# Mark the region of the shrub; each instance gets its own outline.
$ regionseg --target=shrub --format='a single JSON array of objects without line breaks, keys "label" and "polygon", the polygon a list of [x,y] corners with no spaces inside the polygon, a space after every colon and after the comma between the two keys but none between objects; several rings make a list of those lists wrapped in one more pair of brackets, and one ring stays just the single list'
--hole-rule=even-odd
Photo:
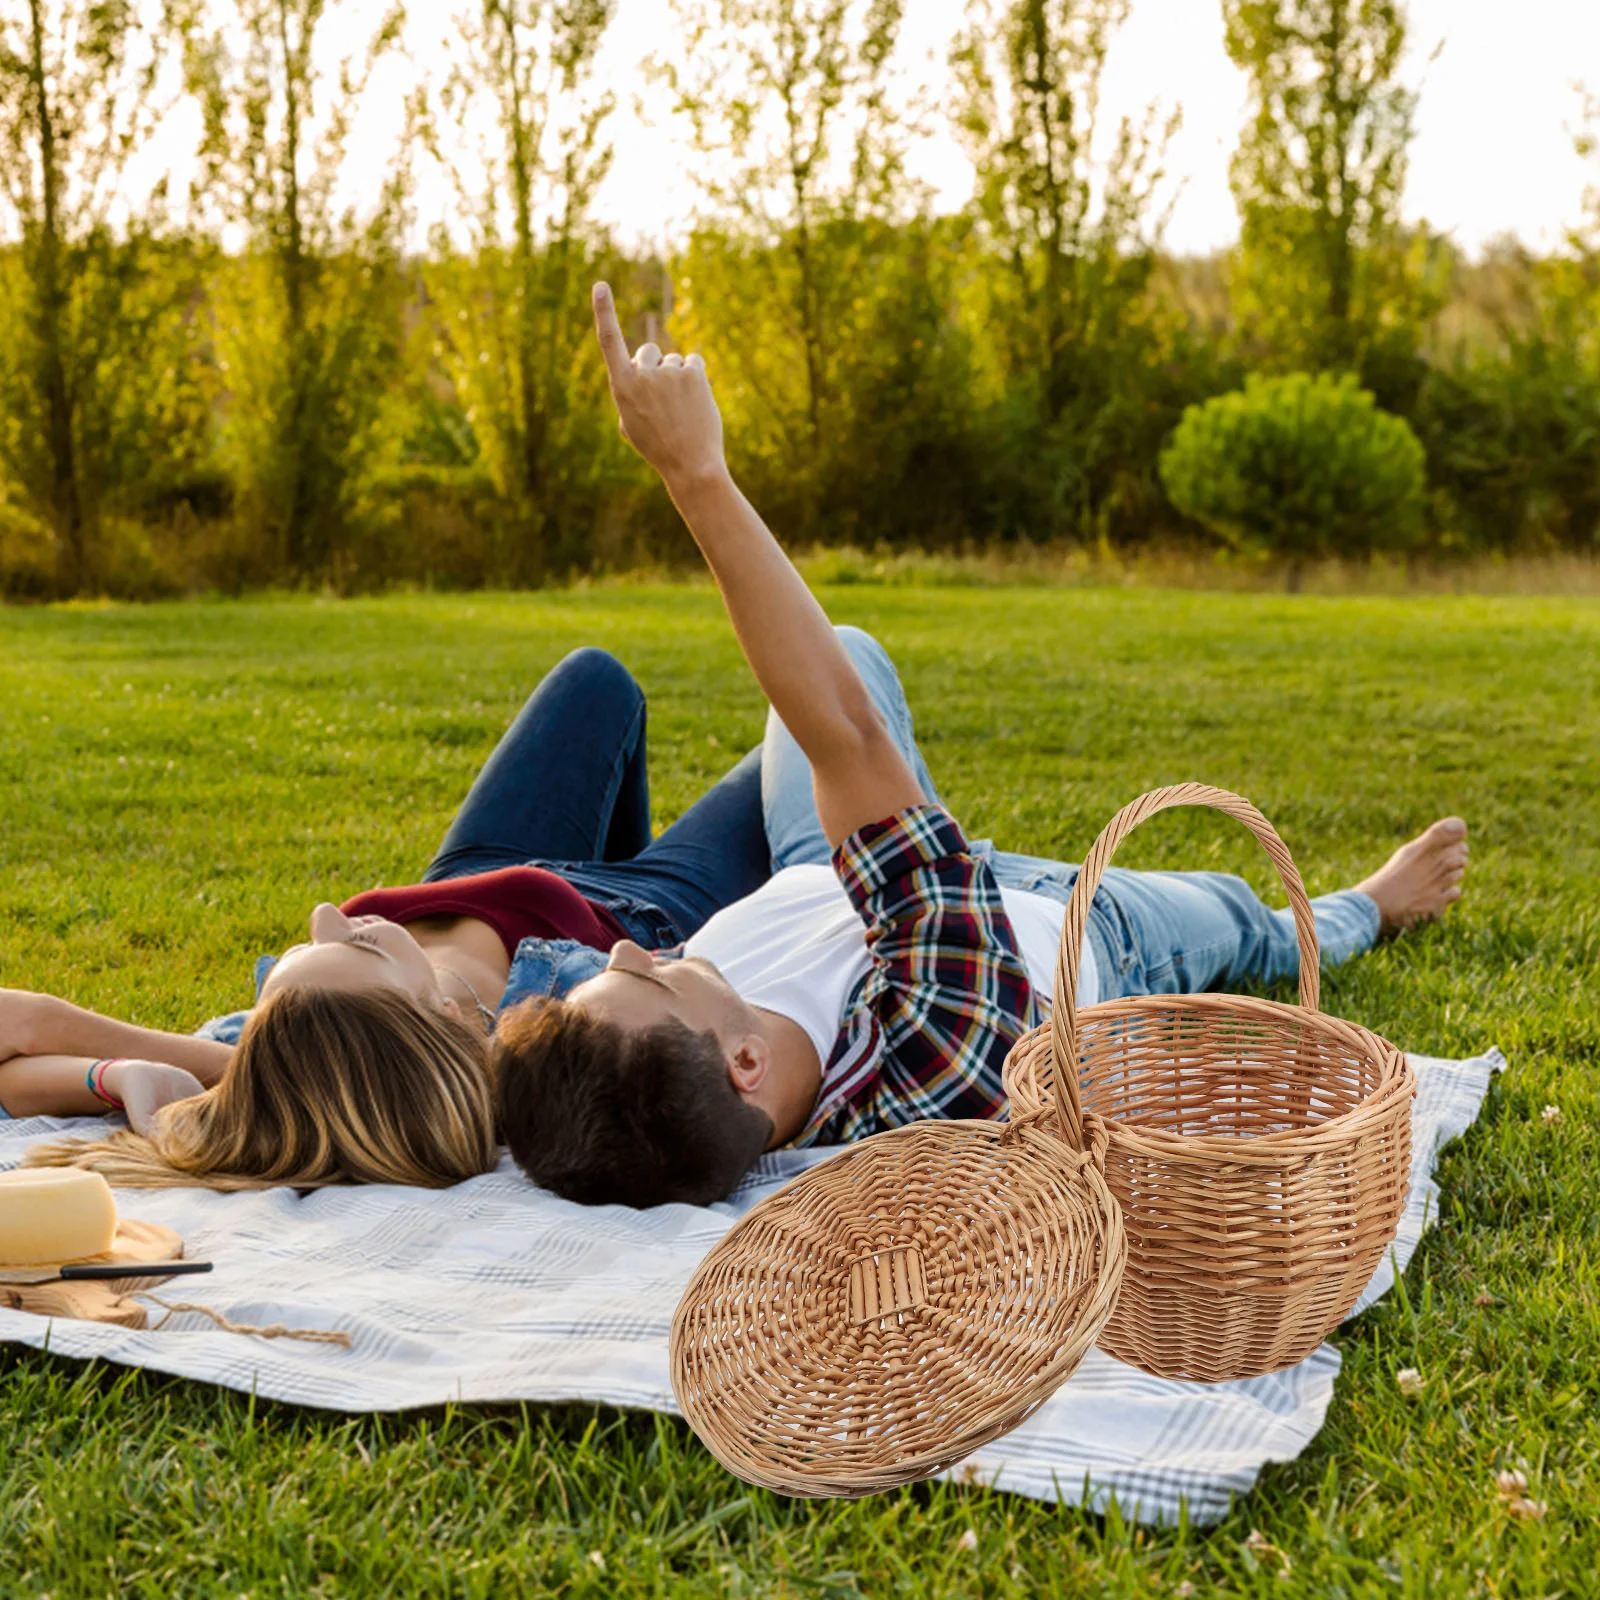
[{"label": "shrub", "polygon": [[1419,537],[1424,500],[1425,460],[1422,447],[1405,420],[1381,411],[1352,375],[1294,373],[1280,378],[1249,377],[1244,388],[1187,409],[1159,461],[1162,482],[1175,507],[1242,551],[1286,556],[1293,574],[1303,560],[1406,549]]},{"label": "shrub", "polygon": [[1416,424],[1426,446],[1443,548],[1509,549],[1529,553],[1562,549],[1584,554],[1600,551],[1600,367],[1575,339],[1561,337],[1559,330],[1540,328],[1508,338],[1502,348],[1433,368],[1422,391]]},{"label": "shrub", "polygon": [[12,503],[4,482],[0,480],[0,599],[42,599],[50,596],[55,586],[57,563],[55,540],[47,524],[23,507]]}]

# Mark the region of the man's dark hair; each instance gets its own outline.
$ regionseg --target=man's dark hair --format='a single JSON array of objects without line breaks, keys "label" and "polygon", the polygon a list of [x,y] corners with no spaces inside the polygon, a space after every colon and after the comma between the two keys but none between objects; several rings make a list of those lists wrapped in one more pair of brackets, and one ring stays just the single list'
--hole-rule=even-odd
[{"label": "man's dark hair", "polygon": [[575,1202],[643,1207],[670,1202],[705,1204],[727,1197],[765,1148],[773,1130],[769,1117],[739,1097],[714,1032],[696,1033],[675,1018],[634,1034],[566,1002],[529,1000],[500,1017],[492,1048],[499,1130],[519,1166],[537,1184]]}]

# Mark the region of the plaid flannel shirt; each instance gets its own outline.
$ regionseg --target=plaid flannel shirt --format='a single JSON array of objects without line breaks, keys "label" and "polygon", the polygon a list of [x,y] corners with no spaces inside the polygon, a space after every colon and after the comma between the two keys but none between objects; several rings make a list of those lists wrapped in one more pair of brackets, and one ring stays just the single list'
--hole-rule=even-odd
[{"label": "plaid flannel shirt", "polygon": [[834,868],[865,928],[873,967],[852,993],[841,1033],[825,1066],[817,1106],[795,1145],[843,1143],[922,1119],[1000,1118],[1006,1105],[1000,1070],[1010,1047],[1038,1020],[1033,988],[989,865],[973,858],[959,824],[942,807],[924,803],[856,831],[833,855]]}]

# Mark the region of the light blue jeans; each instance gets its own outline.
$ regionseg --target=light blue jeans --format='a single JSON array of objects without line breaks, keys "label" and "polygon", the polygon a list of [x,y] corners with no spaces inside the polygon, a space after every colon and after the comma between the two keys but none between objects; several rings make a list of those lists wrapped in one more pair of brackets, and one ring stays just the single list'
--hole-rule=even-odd
[{"label": "light blue jeans", "polygon": [[[1091,906],[1087,933],[1100,968],[1101,1000],[1141,994],[1186,993],[1263,984],[1299,973],[1298,944],[1291,912],[1269,909],[1241,877],[1212,872],[1148,872],[1110,867]],[[832,855],[816,811],[809,763],[775,712],[769,714],[762,753],[762,802],[773,870],[801,863],[827,863]],[[878,642],[862,630],[847,626],[836,629],[894,739],[909,761],[930,801],[938,793],[915,740],[912,716],[894,664]],[[1377,903],[1359,890],[1343,890],[1311,900],[1324,966],[1337,965],[1371,948],[1379,933]],[[995,850],[990,840],[973,841],[973,854],[988,860],[999,885],[1046,894],[1065,903],[1080,870],[1075,865]]]}]

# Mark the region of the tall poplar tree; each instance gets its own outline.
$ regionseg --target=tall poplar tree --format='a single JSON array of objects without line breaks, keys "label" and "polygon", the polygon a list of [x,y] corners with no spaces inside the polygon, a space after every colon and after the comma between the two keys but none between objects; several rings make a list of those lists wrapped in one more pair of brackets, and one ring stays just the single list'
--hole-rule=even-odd
[{"label": "tall poplar tree", "polygon": [[476,0],[456,15],[449,45],[453,58],[436,95],[419,103],[423,141],[453,182],[460,239],[442,222],[433,230],[433,260],[426,272],[438,358],[471,430],[470,469],[483,473],[494,500],[490,575],[499,581],[526,582],[586,560],[607,468],[622,458],[601,367],[593,358],[587,285],[607,269],[610,242],[590,214],[595,193],[611,166],[611,147],[604,133],[615,99],[591,83],[596,56],[615,11],[615,0]]},{"label": "tall poplar tree", "polygon": [[356,112],[373,66],[399,39],[404,13],[396,6],[379,19],[361,56],[344,60],[333,80],[317,60],[316,41],[327,20],[327,0],[231,0],[219,13],[191,0],[183,17],[187,79],[202,108],[201,191],[217,227],[240,236],[243,254],[222,263],[210,296],[223,391],[222,458],[233,485],[244,575],[355,579],[353,543],[362,514],[363,472],[375,455],[373,439],[396,363],[400,319],[398,261],[408,174],[398,155],[363,212],[340,202],[339,188]]},{"label": "tall poplar tree", "polygon": [[897,100],[894,62],[905,0],[673,0],[683,34],[672,65],[662,69],[699,164],[694,175],[703,197],[689,246],[678,259],[671,326],[675,336],[712,353],[735,456],[785,531],[802,538],[881,537],[906,496],[947,453],[931,436],[960,403],[944,324],[938,234],[925,218],[925,193],[906,174],[909,110]]},{"label": "tall poplar tree", "polygon": [[990,258],[983,279],[983,321],[1000,359],[1006,433],[1016,453],[1012,480],[1028,480],[1031,502],[1023,511],[1035,534],[1087,531],[1127,464],[1126,434],[1133,414],[1142,412],[1141,373],[1156,349],[1146,296],[1164,216],[1157,203],[1164,153],[1179,114],[1121,119],[1106,160],[1095,160],[1102,76],[1110,44],[1129,12],[1129,0],[973,0],[950,57],[959,92],[953,121],[977,173],[972,209]]},{"label": "tall poplar tree", "polygon": [[158,208],[146,219],[119,212],[125,170],[156,122],[159,39],[145,32],[132,0],[9,0],[0,10],[0,224],[11,237],[0,260],[0,471],[52,538],[57,591],[69,594],[98,581],[100,519],[126,485],[119,470],[138,422],[136,400],[148,376],[149,341],[157,313],[154,292],[140,279]]},{"label": "tall poplar tree", "polygon": [[1279,366],[1363,371],[1385,345],[1404,354],[1412,345],[1426,302],[1417,256],[1399,220],[1417,97],[1398,80],[1408,30],[1404,0],[1223,0],[1227,50],[1249,78],[1252,108],[1232,165],[1232,184],[1243,222],[1235,292],[1240,321]]}]

